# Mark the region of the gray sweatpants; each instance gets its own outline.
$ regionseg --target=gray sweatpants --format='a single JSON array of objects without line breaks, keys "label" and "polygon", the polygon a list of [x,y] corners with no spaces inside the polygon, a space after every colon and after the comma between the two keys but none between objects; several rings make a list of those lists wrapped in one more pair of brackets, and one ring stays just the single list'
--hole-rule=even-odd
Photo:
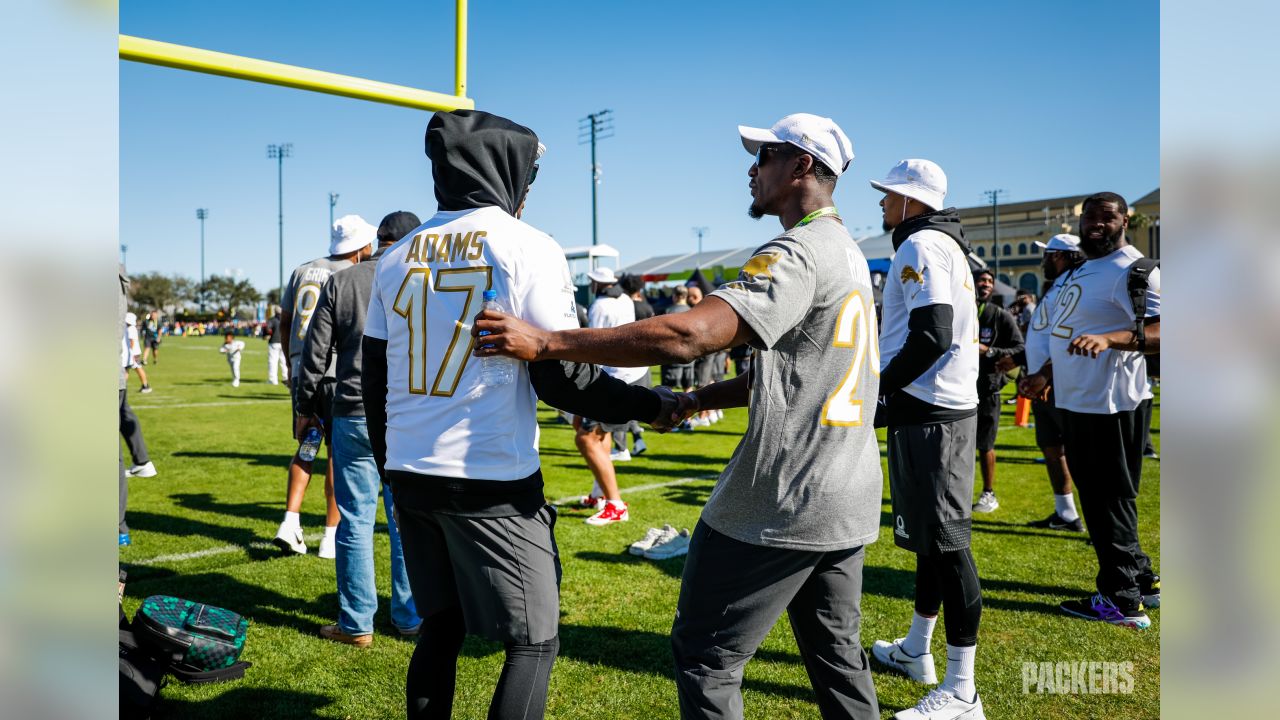
[{"label": "gray sweatpants", "polygon": [[814,552],[756,546],[735,540],[700,522],[694,531],[684,572],[672,637],[681,718],[736,720],[743,717],[741,689],[743,669],[785,609],[824,719],[851,718],[871,720],[880,716],[869,663],[860,643],[860,597],[864,554],[862,546],[838,551]]}]

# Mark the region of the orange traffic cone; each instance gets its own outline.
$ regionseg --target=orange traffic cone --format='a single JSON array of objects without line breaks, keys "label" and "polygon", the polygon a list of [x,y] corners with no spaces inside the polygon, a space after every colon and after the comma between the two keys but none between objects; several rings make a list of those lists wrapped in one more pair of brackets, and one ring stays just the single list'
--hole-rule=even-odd
[{"label": "orange traffic cone", "polygon": [[1015,410],[1015,425],[1021,427],[1027,427],[1029,424],[1029,420],[1031,412],[1031,401],[1027,398],[1019,396],[1016,403]]}]

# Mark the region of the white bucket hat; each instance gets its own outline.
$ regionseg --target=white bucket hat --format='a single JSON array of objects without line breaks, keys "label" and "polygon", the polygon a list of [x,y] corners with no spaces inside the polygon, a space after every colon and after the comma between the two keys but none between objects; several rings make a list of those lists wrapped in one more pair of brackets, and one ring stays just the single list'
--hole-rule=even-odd
[{"label": "white bucket hat", "polygon": [[329,251],[330,256],[347,254],[373,244],[376,239],[377,229],[358,215],[351,214],[342,217],[335,221],[331,231],[331,241]]},{"label": "white bucket hat", "polygon": [[587,277],[592,281],[604,284],[611,284],[617,282],[617,278],[612,269],[605,267],[601,267],[592,270],[587,273]]},{"label": "white bucket hat", "polygon": [[784,117],[768,129],[738,126],[743,145],[749,154],[755,155],[763,143],[789,143],[816,157],[838,176],[844,172],[854,157],[852,143],[833,119],[805,113],[796,113]]},{"label": "white bucket hat", "polygon": [[1080,240],[1077,236],[1064,233],[1052,236],[1047,244],[1038,240],[1034,243],[1046,252],[1078,252]]},{"label": "white bucket hat", "polygon": [[883,181],[869,181],[873,187],[884,192],[890,192],[914,199],[934,210],[943,210],[947,186],[947,177],[938,165],[928,160],[918,159],[907,159],[901,161],[891,169]]}]

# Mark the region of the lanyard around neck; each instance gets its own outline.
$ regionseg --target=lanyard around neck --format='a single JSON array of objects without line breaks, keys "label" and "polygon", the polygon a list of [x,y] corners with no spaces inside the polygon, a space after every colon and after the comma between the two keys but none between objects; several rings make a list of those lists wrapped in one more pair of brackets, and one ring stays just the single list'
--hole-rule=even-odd
[{"label": "lanyard around neck", "polygon": [[810,213],[803,218],[792,229],[804,226],[821,217],[830,215],[831,216],[839,217],[836,207],[832,206],[827,206],[816,210]]}]

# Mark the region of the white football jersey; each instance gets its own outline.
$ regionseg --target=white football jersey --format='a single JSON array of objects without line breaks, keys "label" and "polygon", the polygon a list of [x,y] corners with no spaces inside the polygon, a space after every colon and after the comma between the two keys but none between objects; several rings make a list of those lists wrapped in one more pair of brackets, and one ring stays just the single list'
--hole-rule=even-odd
[{"label": "white football jersey", "polygon": [[[1129,267],[1143,255],[1133,246],[1124,246],[1101,258],[1089,260],[1074,270],[1064,274],[1055,282],[1053,303],[1044,303],[1049,323],[1048,348],[1052,364],[1056,407],[1081,413],[1106,414],[1134,410],[1143,399],[1152,397],[1147,381],[1146,362],[1140,352],[1107,350],[1094,357],[1067,354],[1072,339],[1083,334],[1098,334],[1133,328],[1136,319],[1128,292]],[[1146,318],[1160,315],[1160,270],[1156,268],[1150,273],[1146,295]]]},{"label": "white football jersey", "polygon": [[487,387],[481,384],[481,359],[473,357],[472,321],[482,308],[484,290],[493,289],[507,313],[547,330],[578,328],[572,281],[562,249],[552,238],[495,207],[440,212],[390,248],[379,258],[364,334],[387,341],[387,469],[450,477],[489,480],[519,480],[539,469],[536,399],[525,363],[518,362],[513,383]]},{"label": "white football jersey", "polygon": [[[589,328],[611,328],[635,322],[635,305],[630,296],[624,294],[617,297],[611,297],[603,295],[596,298],[589,309]],[[634,383],[649,373],[649,367],[628,367],[600,366],[601,370],[612,377],[627,383]]]},{"label": "white football jersey", "polygon": [[904,391],[918,399],[938,407],[961,410],[975,408],[978,401],[976,389],[979,363],[977,311],[972,274],[966,258],[955,240],[937,230],[923,230],[913,234],[904,241],[895,254],[883,293],[883,315],[880,342],[882,371],[902,349],[908,334],[908,322],[911,311],[928,305],[945,304],[953,307],[952,342],[950,349],[928,370],[905,387]]}]

